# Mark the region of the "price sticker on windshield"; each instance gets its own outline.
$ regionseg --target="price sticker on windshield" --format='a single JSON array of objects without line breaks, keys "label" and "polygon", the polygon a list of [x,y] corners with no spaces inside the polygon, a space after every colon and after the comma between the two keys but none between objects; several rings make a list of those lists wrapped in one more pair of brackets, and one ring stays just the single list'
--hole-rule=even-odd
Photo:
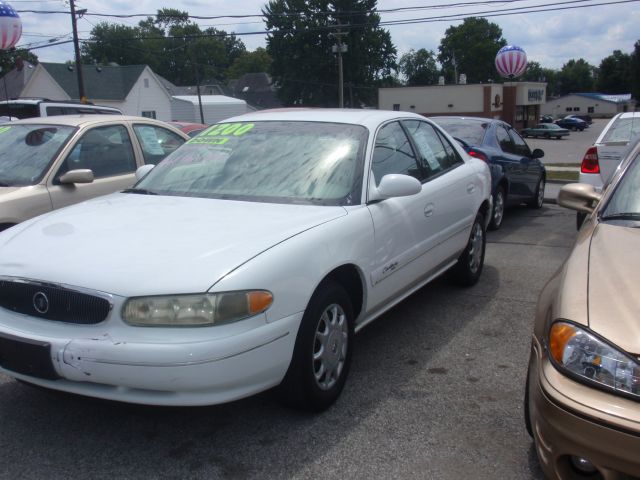
[{"label": "price sticker on windshield", "polygon": [[255,127],[255,124],[251,123],[223,123],[214,125],[189,141],[188,143],[201,144],[222,145],[226,143],[233,137],[240,137],[244,135]]},{"label": "price sticker on windshield", "polygon": [[0,134],[5,133],[11,129],[11,127],[10,126],[6,126],[4,127],[0,127]]}]

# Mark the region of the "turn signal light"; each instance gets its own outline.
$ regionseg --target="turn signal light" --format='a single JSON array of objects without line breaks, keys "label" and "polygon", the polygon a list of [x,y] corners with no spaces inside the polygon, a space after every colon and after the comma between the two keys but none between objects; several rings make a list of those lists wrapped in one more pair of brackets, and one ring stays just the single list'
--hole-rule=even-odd
[{"label": "turn signal light", "polygon": [[598,158],[597,147],[593,146],[588,149],[583,158],[581,165],[581,172],[589,174],[596,174],[600,173],[600,170]]},{"label": "turn signal light", "polygon": [[564,323],[555,323],[552,327],[549,334],[549,347],[551,355],[557,362],[562,363],[565,347],[569,341],[576,333],[576,329],[571,325]]}]

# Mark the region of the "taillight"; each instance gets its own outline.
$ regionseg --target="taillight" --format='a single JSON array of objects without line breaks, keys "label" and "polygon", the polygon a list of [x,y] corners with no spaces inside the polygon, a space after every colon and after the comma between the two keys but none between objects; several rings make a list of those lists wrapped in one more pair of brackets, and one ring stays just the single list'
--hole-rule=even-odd
[{"label": "taillight", "polygon": [[600,170],[598,158],[597,147],[593,146],[586,151],[581,164],[581,173],[592,174],[596,174],[600,173]]},{"label": "taillight", "polygon": [[468,153],[471,156],[482,160],[486,162],[488,162],[488,157],[483,153],[476,150],[470,149]]}]

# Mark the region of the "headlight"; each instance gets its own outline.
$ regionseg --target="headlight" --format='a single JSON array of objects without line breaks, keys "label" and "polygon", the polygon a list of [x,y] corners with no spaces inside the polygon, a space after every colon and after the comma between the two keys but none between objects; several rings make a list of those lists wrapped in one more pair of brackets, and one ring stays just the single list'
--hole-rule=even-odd
[{"label": "headlight", "polygon": [[557,368],[562,371],[605,388],[640,399],[640,363],[587,330],[571,323],[559,321],[552,325],[549,334],[549,352]]},{"label": "headlight", "polygon": [[126,301],[122,313],[123,320],[134,326],[150,326],[177,327],[217,325],[237,321],[263,312],[269,308],[273,301],[273,297],[270,292],[262,290],[162,296],[132,298]]}]

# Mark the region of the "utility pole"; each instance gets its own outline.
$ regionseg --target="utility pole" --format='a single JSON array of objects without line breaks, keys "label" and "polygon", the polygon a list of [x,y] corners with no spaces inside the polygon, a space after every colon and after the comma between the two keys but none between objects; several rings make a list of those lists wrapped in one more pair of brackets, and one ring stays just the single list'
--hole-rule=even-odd
[{"label": "utility pole", "polygon": [[329,38],[336,38],[336,43],[332,47],[332,53],[337,54],[338,66],[338,84],[339,104],[339,108],[344,108],[344,89],[343,66],[342,53],[348,52],[348,46],[342,42],[342,37],[348,34],[346,32],[342,32],[340,28],[342,25],[338,23],[336,32],[329,33]]},{"label": "utility pole", "polygon": [[80,53],[76,18],[76,14],[83,15],[88,10],[84,9],[78,10],[76,13],[74,0],[69,0],[70,4],[72,27],[74,48],[75,52],[75,61],[76,67],[79,98],[82,103],[87,103],[87,98],[85,93]]}]

